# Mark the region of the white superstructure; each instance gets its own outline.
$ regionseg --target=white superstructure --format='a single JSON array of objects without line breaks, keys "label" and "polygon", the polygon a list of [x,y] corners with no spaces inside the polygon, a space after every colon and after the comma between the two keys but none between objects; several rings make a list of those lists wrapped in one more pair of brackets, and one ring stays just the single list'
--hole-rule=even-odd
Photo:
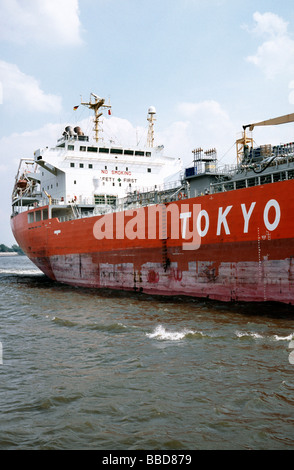
[{"label": "white superstructure", "polygon": [[140,193],[151,189],[156,192],[164,186],[166,179],[173,175],[179,174],[182,169],[181,159],[165,156],[163,146],[154,147],[154,124],[156,111],[153,106],[149,108],[147,118],[149,125],[146,148],[135,147],[131,148],[121,147],[114,144],[106,145],[99,138],[100,123],[99,119],[102,115],[102,110],[106,108],[110,114],[111,105],[104,105],[104,100],[92,93],[89,103],[81,103],[95,111],[94,126],[94,138],[90,140],[83,132],[80,127],[66,127],[61,138],[59,138],[55,147],[39,149],[34,152],[34,160],[22,162],[19,169],[13,195],[13,205],[19,209],[25,204],[26,206],[47,204],[62,207],[74,204],[78,209],[74,216],[86,216],[118,209],[125,198],[131,196],[132,203],[140,203]]},{"label": "white superstructure", "polygon": [[54,148],[38,149],[34,155],[35,162],[40,166],[39,175],[41,193],[44,198],[49,195],[53,199],[62,199],[67,202],[75,201],[79,204],[102,204],[105,199],[110,198],[120,199],[126,197],[128,193],[149,187],[158,187],[163,184],[166,177],[175,173],[181,169],[179,159],[163,156],[163,148],[158,147],[152,148],[125,148],[114,146],[104,146],[90,142],[87,136],[75,134],[70,127]]}]

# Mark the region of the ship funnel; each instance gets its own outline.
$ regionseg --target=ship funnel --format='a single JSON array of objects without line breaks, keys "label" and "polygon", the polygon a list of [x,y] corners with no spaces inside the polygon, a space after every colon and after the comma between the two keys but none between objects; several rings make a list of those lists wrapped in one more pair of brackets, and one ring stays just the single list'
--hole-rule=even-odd
[{"label": "ship funnel", "polygon": [[65,129],[65,131],[70,135],[68,136],[73,136],[74,134],[74,132],[71,126],[67,126]]},{"label": "ship funnel", "polygon": [[83,136],[84,134],[80,127],[76,127],[75,126],[74,131],[78,136]]}]

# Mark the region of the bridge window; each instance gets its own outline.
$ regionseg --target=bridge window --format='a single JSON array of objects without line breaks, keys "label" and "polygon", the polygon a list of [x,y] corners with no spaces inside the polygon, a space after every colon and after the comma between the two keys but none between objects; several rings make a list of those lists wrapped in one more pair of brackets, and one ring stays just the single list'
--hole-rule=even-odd
[{"label": "bridge window", "polygon": [[112,205],[116,203],[116,196],[112,196],[108,195],[106,196],[107,198],[107,204],[108,204]]},{"label": "bridge window", "polygon": [[99,205],[101,204],[105,204],[105,195],[94,195],[94,198],[95,204]]}]

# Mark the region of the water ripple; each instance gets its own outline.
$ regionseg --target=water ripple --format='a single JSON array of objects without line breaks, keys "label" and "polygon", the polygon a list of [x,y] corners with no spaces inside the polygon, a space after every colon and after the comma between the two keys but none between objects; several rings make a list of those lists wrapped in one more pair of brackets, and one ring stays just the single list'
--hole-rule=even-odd
[{"label": "water ripple", "polygon": [[294,350],[294,317],[285,306],[279,315],[276,307],[233,305],[194,299],[172,300],[134,294],[72,288],[54,283],[38,273],[24,256],[0,261],[0,307],[1,319],[0,338],[4,363],[0,364],[1,386],[0,449],[147,449],[293,449],[294,371],[290,357]]}]

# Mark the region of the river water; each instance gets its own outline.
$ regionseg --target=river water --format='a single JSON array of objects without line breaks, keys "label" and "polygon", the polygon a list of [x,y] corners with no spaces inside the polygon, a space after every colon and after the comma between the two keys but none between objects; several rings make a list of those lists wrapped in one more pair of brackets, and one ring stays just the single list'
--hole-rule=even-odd
[{"label": "river water", "polygon": [[144,295],[68,287],[50,281],[24,256],[0,257],[0,373],[1,383],[0,406],[0,449],[30,449],[155,450],[181,450],[292,449],[294,442],[294,309],[287,306],[267,305],[229,305],[211,301],[180,299],[164,299]]}]

